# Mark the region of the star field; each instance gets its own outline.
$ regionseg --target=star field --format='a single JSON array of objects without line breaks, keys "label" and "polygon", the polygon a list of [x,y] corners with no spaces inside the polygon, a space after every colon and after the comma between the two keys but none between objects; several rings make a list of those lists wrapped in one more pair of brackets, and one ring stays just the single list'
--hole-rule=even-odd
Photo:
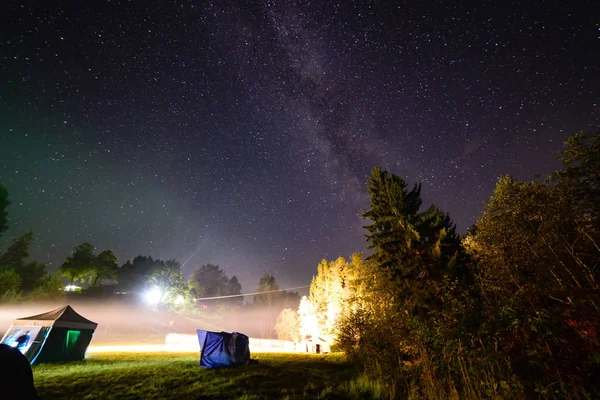
[{"label": "star field", "polygon": [[32,229],[35,239],[32,256],[57,268],[75,245],[88,240],[100,249],[113,249],[122,262],[139,254],[185,262],[184,272],[208,262],[220,265],[229,276],[237,275],[245,291],[254,290],[262,273],[274,273],[281,287],[308,284],[319,261],[366,249],[360,214],[368,205],[366,178],[376,164],[412,182],[421,180],[426,205],[433,201],[452,216],[462,232],[476,221],[499,176],[510,173],[524,180],[537,173],[544,175],[558,167],[555,156],[565,138],[582,130],[599,129],[600,11],[593,0],[572,5],[543,2],[430,3],[270,1],[229,2],[159,1],[151,2],[101,1],[69,6],[10,0],[0,18],[0,179],[11,193],[11,227],[0,246],[5,249],[9,239]]}]

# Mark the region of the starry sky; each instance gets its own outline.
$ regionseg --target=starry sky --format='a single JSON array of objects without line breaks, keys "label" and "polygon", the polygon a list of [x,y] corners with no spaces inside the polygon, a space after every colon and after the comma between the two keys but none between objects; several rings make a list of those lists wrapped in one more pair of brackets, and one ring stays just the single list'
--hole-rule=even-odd
[{"label": "starry sky", "polygon": [[8,247],[9,239],[32,229],[35,235],[32,256],[56,269],[76,245],[88,240],[101,250],[113,249],[122,263],[138,254],[182,261],[185,273],[207,262],[219,264],[229,276],[237,275],[245,292],[255,291],[262,273],[274,274],[281,287],[309,284],[319,261],[366,250],[361,212],[368,208],[367,177],[376,164],[412,182],[422,181],[425,204],[436,203],[465,231],[477,219],[499,176],[509,173],[525,180],[537,173],[544,175],[560,166],[554,157],[567,137],[580,131],[599,129],[600,57],[600,10],[595,2],[521,1],[452,2],[318,1],[130,1],[54,2],[5,0],[0,21],[0,179],[11,193],[11,228],[0,241],[0,248]]}]

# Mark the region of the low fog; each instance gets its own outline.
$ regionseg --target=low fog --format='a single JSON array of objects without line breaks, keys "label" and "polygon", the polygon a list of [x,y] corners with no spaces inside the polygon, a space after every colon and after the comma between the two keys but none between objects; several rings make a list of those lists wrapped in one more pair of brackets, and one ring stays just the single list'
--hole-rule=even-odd
[{"label": "low fog", "polygon": [[14,320],[47,312],[68,304],[78,313],[84,317],[98,324],[92,340],[92,345],[110,344],[159,344],[164,343],[166,335],[170,333],[187,334],[194,335],[197,329],[216,331],[239,332],[254,338],[276,338],[273,328],[279,311],[261,310],[242,306],[227,311],[213,312],[208,311],[200,315],[191,312],[186,314],[160,310],[145,304],[129,303],[101,300],[95,302],[89,301],[72,301],[66,302],[52,302],[6,305],[0,305],[0,334],[3,336]]}]

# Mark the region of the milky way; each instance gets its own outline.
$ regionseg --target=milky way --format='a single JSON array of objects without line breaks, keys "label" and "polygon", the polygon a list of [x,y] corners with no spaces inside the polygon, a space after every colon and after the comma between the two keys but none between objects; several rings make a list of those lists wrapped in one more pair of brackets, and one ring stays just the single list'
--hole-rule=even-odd
[{"label": "milky way", "polygon": [[369,1],[353,2],[225,1],[85,2],[73,7],[37,4],[46,2],[10,1],[0,17],[0,181],[11,191],[11,227],[0,244],[5,249],[10,238],[32,229],[36,238],[31,255],[56,269],[75,245],[88,240],[100,249],[113,249],[122,262],[138,254],[185,262],[185,272],[208,262],[220,265],[229,276],[238,275],[245,292],[254,291],[263,272],[274,274],[282,287],[309,283],[319,261],[366,250],[360,214],[369,206],[365,179],[376,164],[412,182],[421,181],[426,205],[433,201],[450,214],[462,232],[475,222],[498,177],[508,173],[524,179],[559,168],[555,156],[565,138],[582,130],[599,129],[600,50],[598,9],[591,0],[570,8],[544,2],[493,2],[452,5],[448,1],[406,3]]}]

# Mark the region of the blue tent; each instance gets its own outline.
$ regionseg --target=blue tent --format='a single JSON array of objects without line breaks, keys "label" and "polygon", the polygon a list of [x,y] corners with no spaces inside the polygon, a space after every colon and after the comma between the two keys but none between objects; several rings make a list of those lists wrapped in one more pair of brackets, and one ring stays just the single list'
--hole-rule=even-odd
[{"label": "blue tent", "polygon": [[234,366],[248,363],[250,359],[249,343],[249,339],[246,335],[235,332],[231,333],[223,332],[219,333],[201,330],[197,330],[197,333],[200,346],[200,366],[208,369]]}]

